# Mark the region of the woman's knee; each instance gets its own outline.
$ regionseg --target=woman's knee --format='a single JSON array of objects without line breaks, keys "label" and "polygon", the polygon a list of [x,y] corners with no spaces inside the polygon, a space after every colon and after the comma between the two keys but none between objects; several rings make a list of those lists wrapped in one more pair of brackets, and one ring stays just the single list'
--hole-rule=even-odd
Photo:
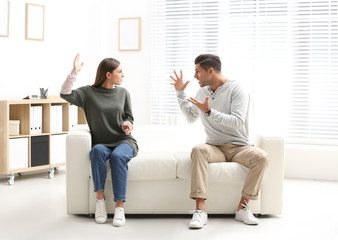
[{"label": "woman's knee", "polygon": [[91,149],[90,154],[90,158],[92,161],[92,159],[101,155],[104,155],[105,149],[106,147],[102,145],[98,144],[99,145],[96,145]]},{"label": "woman's knee", "polygon": [[128,163],[133,156],[134,150],[130,147],[129,143],[128,145],[122,143],[112,151],[110,155],[110,159],[114,160],[115,161],[123,162],[124,163]]}]

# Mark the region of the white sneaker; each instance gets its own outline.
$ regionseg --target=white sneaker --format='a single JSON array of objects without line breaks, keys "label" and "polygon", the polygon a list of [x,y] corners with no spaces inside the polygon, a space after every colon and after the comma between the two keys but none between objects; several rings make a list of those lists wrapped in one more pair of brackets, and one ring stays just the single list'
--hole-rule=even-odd
[{"label": "white sneaker", "polygon": [[246,205],[242,204],[243,208],[238,211],[236,211],[235,220],[244,222],[245,224],[252,225],[258,225],[259,223],[258,219],[254,216],[249,208],[246,202]]},{"label": "white sneaker", "polygon": [[116,207],[118,208],[115,208],[115,212],[113,222],[113,226],[120,227],[125,225],[125,221],[126,221],[125,219],[124,208],[120,207]]},{"label": "white sneaker", "polygon": [[203,210],[197,209],[193,212],[193,216],[191,222],[190,220],[189,228],[198,229],[202,228],[203,226],[207,224],[207,212],[206,214]]},{"label": "white sneaker", "polygon": [[95,219],[98,224],[102,224],[106,222],[107,220],[106,202],[104,199],[104,201],[100,201],[96,200],[96,204]]}]

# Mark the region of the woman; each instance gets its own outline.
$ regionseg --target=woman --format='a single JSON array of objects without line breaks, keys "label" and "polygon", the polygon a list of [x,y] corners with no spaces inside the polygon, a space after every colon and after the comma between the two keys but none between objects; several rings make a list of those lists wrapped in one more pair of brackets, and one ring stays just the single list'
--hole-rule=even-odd
[{"label": "woman", "polygon": [[73,69],[62,86],[61,92],[60,96],[69,102],[80,107],[84,110],[89,128],[91,132],[93,148],[90,153],[92,175],[97,199],[96,204],[95,219],[97,223],[105,223],[107,220],[106,203],[104,195],[104,189],[107,170],[107,162],[108,158],[110,163],[115,206],[115,212],[113,222],[113,226],[123,226],[125,223],[124,208],[123,204],[126,197],[126,189],[128,162],[137,154],[138,148],[137,143],[130,133],[133,129],[133,118],[129,93],[126,89],[116,86],[121,84],[124,76],[121,69],[120,62],[112,58],[107,58],[101,61],[98,67],[95,81],[92,86],[84,86],[72,91],[73,84],[76,80],[77,74],[82,68],[84,64],[79,62],[79,54],[77,54],[74,60]]}]

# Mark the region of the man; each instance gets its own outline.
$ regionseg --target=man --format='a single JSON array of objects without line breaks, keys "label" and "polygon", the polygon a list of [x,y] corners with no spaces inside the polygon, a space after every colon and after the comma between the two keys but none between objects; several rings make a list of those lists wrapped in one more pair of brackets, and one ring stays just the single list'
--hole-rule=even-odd
[{"label": "man", "polygon": [[265,170],[268,165],[268,154],[261,149],[250,144],[248,140],[248,135],[245,125],[249,102],[249,97],[237,82],[227,79],[222,75],[221,68],[221,61],[219,57],[211,54],[201,54],[195,60],[195,73],[194,77],[199,81],[200,88],[197,93],[195,98],[186,98],[184,91],[190,81],[184,82],[181,70],[180,76],[174,71],[176,77],[169,76],[174,82],[171,83],[175,88],[179,104],[182,111],[189,123],[193,122],[200,117],[204,126],[206,134],[206,143],[195,146],[192,150],[191,155],[192,165],[191,188],[190,198],[195,199],[196,203],[196,209],[193,214],[193,217],[189,225],[190,228],[201,228],[207,224],[207,213],[205,207],[205,201],[207,197],[208,163],[215,162],[237,162],[249,168],[249,171],[242,192],[242,196],[237,209],[235,219],[251,225],[257,225],[259,221],[248,208],[249,201],[257,199],[263,176]]}]

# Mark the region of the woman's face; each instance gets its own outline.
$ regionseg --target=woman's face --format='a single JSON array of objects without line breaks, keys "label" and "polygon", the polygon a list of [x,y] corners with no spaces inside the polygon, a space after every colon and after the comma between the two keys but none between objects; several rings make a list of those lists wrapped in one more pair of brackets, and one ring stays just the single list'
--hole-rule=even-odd
[{"label": "woman's face", "polygon": [[124,75],[122,71],[121,65],[119,65],[111,74],[111,75],[110,79],[112,84],[115,85],[121,85],[123,77],[124,77]]}]

